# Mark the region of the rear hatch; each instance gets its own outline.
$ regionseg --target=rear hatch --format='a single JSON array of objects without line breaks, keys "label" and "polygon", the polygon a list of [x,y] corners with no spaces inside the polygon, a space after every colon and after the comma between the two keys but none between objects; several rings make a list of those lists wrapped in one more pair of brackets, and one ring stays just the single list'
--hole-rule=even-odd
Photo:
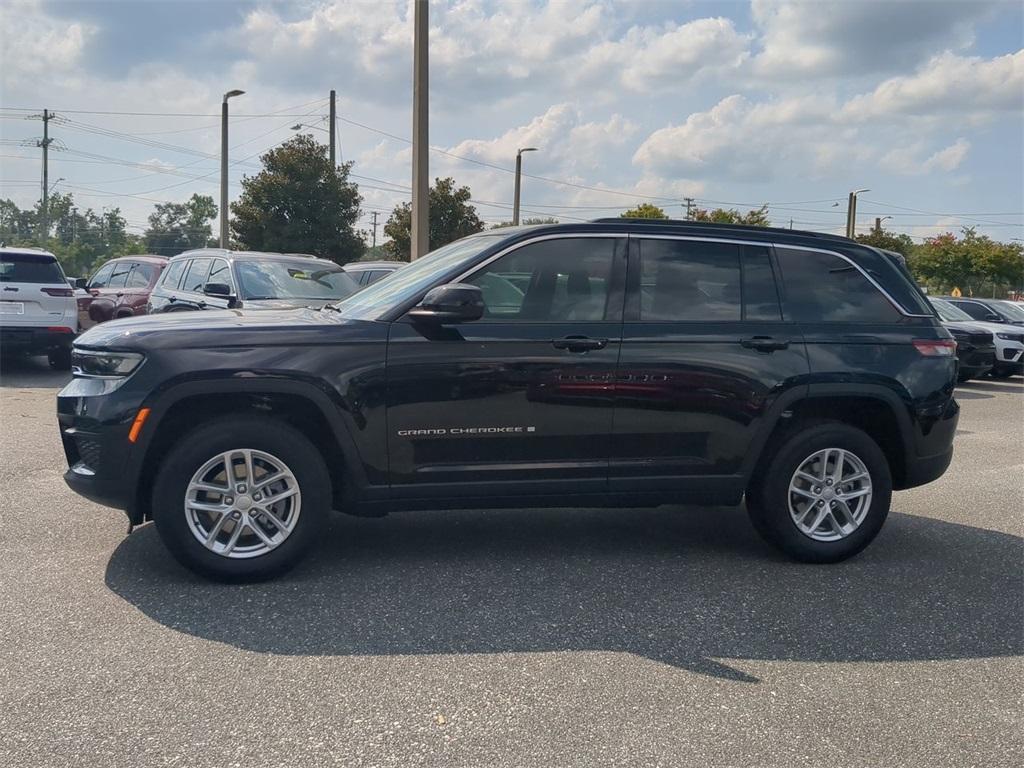
[{"label": "rear hatch", "polygon": [[63,271],[53,255],[42,253],[0,251],[0,326],[48,327],[68,325],[76,311],[72,290],[66,281]]}]

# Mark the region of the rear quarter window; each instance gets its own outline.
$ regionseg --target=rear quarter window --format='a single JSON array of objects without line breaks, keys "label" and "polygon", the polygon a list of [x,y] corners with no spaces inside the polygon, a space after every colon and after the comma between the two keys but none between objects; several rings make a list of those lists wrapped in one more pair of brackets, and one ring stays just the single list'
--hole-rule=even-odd
[{"label": "rear quarter window", "polygon": [[829,253],[777,247],[776,254],[785,286],[787,311],[796,322],[890,323],[898,322],[903,316],[874,285],[850,262]]},{"label": "rear quarter window", "polygon": [[65,280],[62,270],[56,260],[51,256],[28,254],[5,253],[0,256],[0,282],[9,283],[56,284],[63,284]]}]

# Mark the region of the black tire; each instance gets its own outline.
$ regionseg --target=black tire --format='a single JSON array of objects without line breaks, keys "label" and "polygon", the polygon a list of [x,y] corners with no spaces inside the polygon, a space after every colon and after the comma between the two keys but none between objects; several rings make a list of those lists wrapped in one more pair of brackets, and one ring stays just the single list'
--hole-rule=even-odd
[{"label": "black tire", "polygon": [[71,369],[71,349],[67,347],[64,347],[52,350],[48,353],[48,362],[50,367],[55,370],[66,371]]},{"label": "black tire", "polygon": [[[746,506],[753,525],[766,540],[796,560],[814,563],[830,563],[842,561],[862,551],[878,534],[889,512],[892,490],[891,472],[885,454],[874,440],[861,430],[838,422],[819,422],[794,429],[780,441],[769,446],[770,456],[755,472],[746,496]],[[819,541],[802,532],[791,517],[789,506],[789,485],[796,471],[807,458],[827,448],[841,448],[854,454],[865,466],[870,477],[872,492],[868,510],[859,526],[845,537],[834,541]]]},{"label": "black tire", "polygon": [[[319,539],[330,511],[332,494],[330,475],[319,451],[307,438],[287,424],[271,417],[243,416],[227,416],[206,423],[181,437],[163,459],[153,488],[152,507],[155,524],[163,541],[176,559],[187,568],[213,580],[230,582],[259,581],[279,575],[295,566]],[[220,453],[243,449],[255,449],[269,454],[283,462],[295,477],[301,496],[300,512],[292,532],[276,547],[263,554],[245,559],[233,559],[207,549],[195,536],[189,526],[184,507],[188,486],[194,474],[205,464]]]},{"label": "black tire", "polygon": [[990,377],[997,379],[1005,379],[1010,378],[1015,375],[1015,371],[1011,368],[994,368],[990,373]]},{"label": "black tire", "polygon": [[971,380],[972,376],[964,373],[958,373],[957,379],[958,383],[965,383],[970,380]]}]

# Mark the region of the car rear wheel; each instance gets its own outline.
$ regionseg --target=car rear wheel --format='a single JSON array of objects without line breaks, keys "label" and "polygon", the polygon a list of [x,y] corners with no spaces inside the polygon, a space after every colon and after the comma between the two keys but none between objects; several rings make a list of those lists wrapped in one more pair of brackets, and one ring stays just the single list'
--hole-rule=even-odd
[{"label": "car rear wheel", "polygon": [[308,439],[288,425],[275,419],[242,416],[221,418],[196,429],[181,438],[163,460],[153,491],[153,515],[160,537],[179,562],[206,577],[224,581],[253,581],[273,577],[293,567],[317,540],[330,508],[331,490],[329,474],[320,453]]},{"label": "car rear wheel", "polygon": [[887,516],[891,500],[892,480],[887,460],[881,448],[865,432],[841,423],[822,423],[808,426],[792,433],[776,446],[773,457],[756,472],[746,498],[748,512],[755,527],[765,539],[793,558],[806,562],[838,562],[859,553],[876,537]]}]

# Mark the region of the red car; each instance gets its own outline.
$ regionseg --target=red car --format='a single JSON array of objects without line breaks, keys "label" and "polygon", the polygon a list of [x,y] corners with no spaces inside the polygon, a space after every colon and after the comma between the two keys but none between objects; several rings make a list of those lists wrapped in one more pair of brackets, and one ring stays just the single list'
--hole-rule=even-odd
[{"label": "red car", "polygon": [[108,320],[145,314],[150,292],[167,264],[167,257],[152,255],[138,255],[115,258],[105,263],[87,280],[81,279],[77,287],[84,288],[89,295],[78,297],[79,330],[83,331],[97,324]]}]

